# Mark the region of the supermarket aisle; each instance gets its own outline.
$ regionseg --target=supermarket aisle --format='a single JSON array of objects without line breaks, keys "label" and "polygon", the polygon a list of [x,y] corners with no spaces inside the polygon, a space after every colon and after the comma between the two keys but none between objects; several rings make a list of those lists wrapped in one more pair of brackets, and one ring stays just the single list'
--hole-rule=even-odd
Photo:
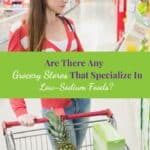
[{"label": "supermarket aisle", "polygon": [[116,19],[115,6],[112,0],[82,0],[80,6],[75,9],[68,14],[67,16],[74,19],[79,37],[80,37],[85,49],[88,51],[108,51],[112,50],[116,41],[115,42],[116,36]]},{"label": "supermarket aisle", "polygon": [[[140,132],[139,127],[140,123],[139,118],[140,114],[139,107],[140,102],[139,100],[137,101],[133,99],[130,102],[129,99],[92,99],[92,104],[91,111],[95,111],[107,108],[110,108],[114,114],[114,116],[117,121],[118,130],[121,134],[125,136],[126,139],[129,146],[130,146],[130,150],[141,150],[140,147]],[[4,114],[5,115],[0,115],[0,122],[3,120],[16,120],[16,119],[11,109],[10,108],[8,101],[4,100],[6,101],[1,100],[0,103],[1,108],[0,110],[0,114]],[[41,112],[40,101],[39,103],[38,99],[28,99],[27,103],[28,107],[28,111],[36,116],[41,116]],[[4,139],[2,135],[2,131],[0,129],[0,149],[5,150],[6,150],[5,147]],[[37,106],[35,107],[33,109],[33,106]]]},{"label": "supermarket aisle", "polygon": [[[78,34],[83,44],[85,50],[90,51],[94,51],[105,50],[109,51],[113,49],[115,42],[115,33],[116,35],[115,27],[116,29],[115,20],[115,6],[112,0],[81,0],[81,4],[78,7],[71,11],[67,14],[68,17],[74,20]],[[7,26],[4,27],[8,29],[4,29],[2,30],[6,32],[6,35],[8,35],[9,28],[13,22],[16,22],[16,19],[12,19],[10,23],[8,21]],[[3,44],[0,44],[0,50],[6,50],[7,48],[7,43]]]}]

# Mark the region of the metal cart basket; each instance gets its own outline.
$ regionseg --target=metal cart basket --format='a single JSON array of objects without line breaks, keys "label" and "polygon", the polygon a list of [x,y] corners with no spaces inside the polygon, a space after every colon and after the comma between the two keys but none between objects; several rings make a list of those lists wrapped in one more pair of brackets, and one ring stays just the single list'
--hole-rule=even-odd
[{"label": "metal cart basket", "polygon": [[[32,129],[32,127],[27,127],[22,131],[15,131],[12,129],[16,128],[21,125],[19,122],[15,121],[11,122],[3,122],[3,133],[5,138],[7,150],[54,150],[51,148],[51,144],[49,138],[49,134],[44,126],[39,128]],[[92,125],[95,123],[103,121],[107,121],[110,122],[116,129],[116,122],[114,118],[113,117],[113,113],[108,109],[105,110],[100,110],[100,111],[84,113],[67,115],[61,116],[61,119],[66,120],[70,120],[80,118],[89,118],[84,120],[84,122],[76,124],[73,124],[74,130],[81,132],[87,131],[86,132],[85,138],[84,140],[81,146],[82,147],[76,148],[79,150],[94,150],[92,132]],[[38,124],[37,126],[40,124],[48,122],[49,121],[45,118],[41,118],[39,119],[35,119],[35,123]],[[70,136],[72,131],[70,131],[69,130]],[[126,149],[129,150],[129,149],[126,145]]]}]

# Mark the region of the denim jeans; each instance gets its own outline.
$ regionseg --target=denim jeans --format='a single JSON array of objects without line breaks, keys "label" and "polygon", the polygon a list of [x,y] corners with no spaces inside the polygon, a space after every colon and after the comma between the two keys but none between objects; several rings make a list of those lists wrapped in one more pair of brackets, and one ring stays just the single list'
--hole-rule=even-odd
[{"label": "denim jeans", "polygon": [[[75,145],[76,145],[76,146],[78,150],[81,145],[84,139],[86,132],[86,125],[82,124],[83,122],[88,121],[88,118],[79,118],[77,119],[69,120],[65,120],[65,124],[67,125],[67,130],[69,131],[70,135],[70,142]],[[89,112],[90,110],[90,99],[84,98],[85,99],[78,98],[76,99],[72,99],[72,105],[68,107],[67,106],[64,110],[66,115],[67,114],[73,114]],[[54,145],[55,145],[54,142],[50,136],[50,141],[52,146],[53,144],[53,150],[55,150],[56,149]],[[49,111],[51,110],[43,109],[42,111],[43,115],[48,111]]]}]

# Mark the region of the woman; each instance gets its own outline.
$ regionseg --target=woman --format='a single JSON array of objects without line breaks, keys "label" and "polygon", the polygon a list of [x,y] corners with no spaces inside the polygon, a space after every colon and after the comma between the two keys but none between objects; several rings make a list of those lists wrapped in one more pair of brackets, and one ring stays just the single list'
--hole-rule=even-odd
[{"label": "woman", "polygon": [[[12,26],[11,30],[11,34],[8,47],[8,50],[12,52],[22,51],[27,52],[33,51],[52,52],[64,52],[73,51],[82,52],[83,50],[77,35],[74,29],[74,25],[72,21],[60,15],[63,11],[66,5],[67,0],[31,0],[30,5],[29,12],[26,18],[22,21]],[[48,111],[52,109],[56,111],[57,115],[68,114],[81,113],[87,111],[89,111],[90,107],[90,99],[64,99],[48,98],[46,99],[41,99],[41,103],[43,110],[42,109],[43,114]],[[33,126],[35,117],[27,112],[26,105],[24,99],[16,99],[18,98],[10,100],[11,105],[15,113],[22,125],[29,126]],[[85,133],[76,132],[76,140],[74,143],[78,146],[80,146],[83,140]],[[83,121],[83,119],[76,119],[71,121],[73,123],[78,123]]]}]

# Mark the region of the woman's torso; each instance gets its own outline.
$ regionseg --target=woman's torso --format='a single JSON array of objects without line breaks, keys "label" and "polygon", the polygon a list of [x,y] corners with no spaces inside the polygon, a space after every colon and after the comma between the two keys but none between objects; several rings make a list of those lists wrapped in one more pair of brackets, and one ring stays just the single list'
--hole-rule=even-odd
[{"label": "woman's torso", "polygon": [[[73,31],[74,26],[72,22],[70,20],[69,23],[64,20],[63,22],[62,20],[62,29],[60,29],[60,31],[60,35],[62,31],[61,30],[64,30],[64,34],[63,32],[64,35],[60,37],[56,37],[57,36],[53,34],[51,37],[50,32],[48,33],[43,41],[42,46],[42,51],[45,52],[68,52],[79,51],[83,51],[83,49],[81,45],[77,36],[76,35],[75,31]],[[27,24],[24,22],[20,21],[13,25],[11,29],[11,35],[9,44],[8,49],[10,51],[16,51],[14,52],[21,51],[28,51],[28,31]],[[71,104],[71,99],[63,99],[50,98],[46,99],[42,99],[41,103],[43,108],[59,107],[63,107],[68,106]],[[59,36],[59,30],[57,33],[58,35]]]}]

